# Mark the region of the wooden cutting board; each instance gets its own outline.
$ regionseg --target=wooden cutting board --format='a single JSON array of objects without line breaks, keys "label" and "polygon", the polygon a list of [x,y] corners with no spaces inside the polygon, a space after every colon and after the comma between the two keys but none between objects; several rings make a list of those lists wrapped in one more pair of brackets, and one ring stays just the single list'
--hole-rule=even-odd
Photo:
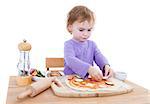
[{"label": "wooden cutting board", "polygon": [[55,95],[63,97],[94,97],[107,96],[116,95],[128,93],[132,91],[133,89],[132,87],[128,85],[124,82],[114,78],[109,79],[114,83],[114,87],[110,89],[111,88],[105,88],[103,89],[102,87],[102,90],[96,91],[83,91],[71,89],[72,88],[68,87],[65,81],[67,77],[68,76],[60,76],[62,77],[58,77],[59,81],[63,84],[63,87],[59,87],[53,83],[52,83],[51,87]]}]

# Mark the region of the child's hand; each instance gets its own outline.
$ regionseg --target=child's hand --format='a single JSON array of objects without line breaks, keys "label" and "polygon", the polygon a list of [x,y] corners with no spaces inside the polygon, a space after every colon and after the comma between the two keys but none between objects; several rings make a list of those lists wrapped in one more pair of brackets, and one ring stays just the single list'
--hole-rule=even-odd
[{"label": "child's hand", "polygon": [[109,77],[113,77],[113,71],[110,67],[109,65],[105,65],[104,69],[105,71],[104,77],[111,78]]},{"label": "child's hand", "polygon": [[97,80],[95,81],[99,81],[102,80],[103,76],[102,71],[98,69],[95,69],[95,68],[91,66],[88,71],[88,72],[92,79]]}]

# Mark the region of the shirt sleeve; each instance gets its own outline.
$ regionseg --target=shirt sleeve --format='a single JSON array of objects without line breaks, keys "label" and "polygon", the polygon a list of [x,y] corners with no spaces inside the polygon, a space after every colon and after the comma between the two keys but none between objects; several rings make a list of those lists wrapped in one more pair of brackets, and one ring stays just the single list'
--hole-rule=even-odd
[{"label": "shirt sleeve", "polygon": [[64,47],[64,57],[66,65],[70,67],[70,69],[81,77],[84,78],[86,77],[88,73],[87,72],[90,66],[91,65],[79,59],[75,56],[75,52],[73,48],[73,45],[70,43],[65,42]]},{"label": "shirt sleeve", "polygon": [[94,60],[97,65],[98,65],[101,70],[103,70],[103,69],[106,64],[110,65],[109,64],[106,58],[105,57],[98,48],[96,44],[93,42],[94,50]]}]

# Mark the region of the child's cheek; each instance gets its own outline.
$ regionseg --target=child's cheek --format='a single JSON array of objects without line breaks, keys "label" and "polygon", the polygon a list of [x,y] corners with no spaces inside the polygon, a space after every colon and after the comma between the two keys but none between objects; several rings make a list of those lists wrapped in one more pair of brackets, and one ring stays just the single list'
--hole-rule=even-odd
[{"label": "child's cheek", "polygon": [[77,36],[81,36],[82,34],[83,33],[79,31],[75,31],[75,33]]},{"label": "child's cheek", "polygon": [[81,36],[83,33],[84,32],[77,31],[78,36]]}]

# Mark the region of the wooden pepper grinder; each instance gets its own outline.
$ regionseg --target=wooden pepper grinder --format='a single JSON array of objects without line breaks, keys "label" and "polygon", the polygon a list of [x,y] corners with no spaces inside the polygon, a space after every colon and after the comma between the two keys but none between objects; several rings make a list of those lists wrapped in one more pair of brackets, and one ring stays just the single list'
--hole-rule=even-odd
[{"label": "wooden pepper grinder", "polygon": [[19,61],[17,66],[18,70],[18,74],[17,78],[16,82],[17,80],[17,85],[22,86],[31,84],[32,80],[32,78],[29,72],[30,68],[30,62],[29,53],[31,49],[31,45],[29,43],[28,44],[26,40],[22,40],[24,41],[18,44],[18,48],[20,52],[20,56]]}]

